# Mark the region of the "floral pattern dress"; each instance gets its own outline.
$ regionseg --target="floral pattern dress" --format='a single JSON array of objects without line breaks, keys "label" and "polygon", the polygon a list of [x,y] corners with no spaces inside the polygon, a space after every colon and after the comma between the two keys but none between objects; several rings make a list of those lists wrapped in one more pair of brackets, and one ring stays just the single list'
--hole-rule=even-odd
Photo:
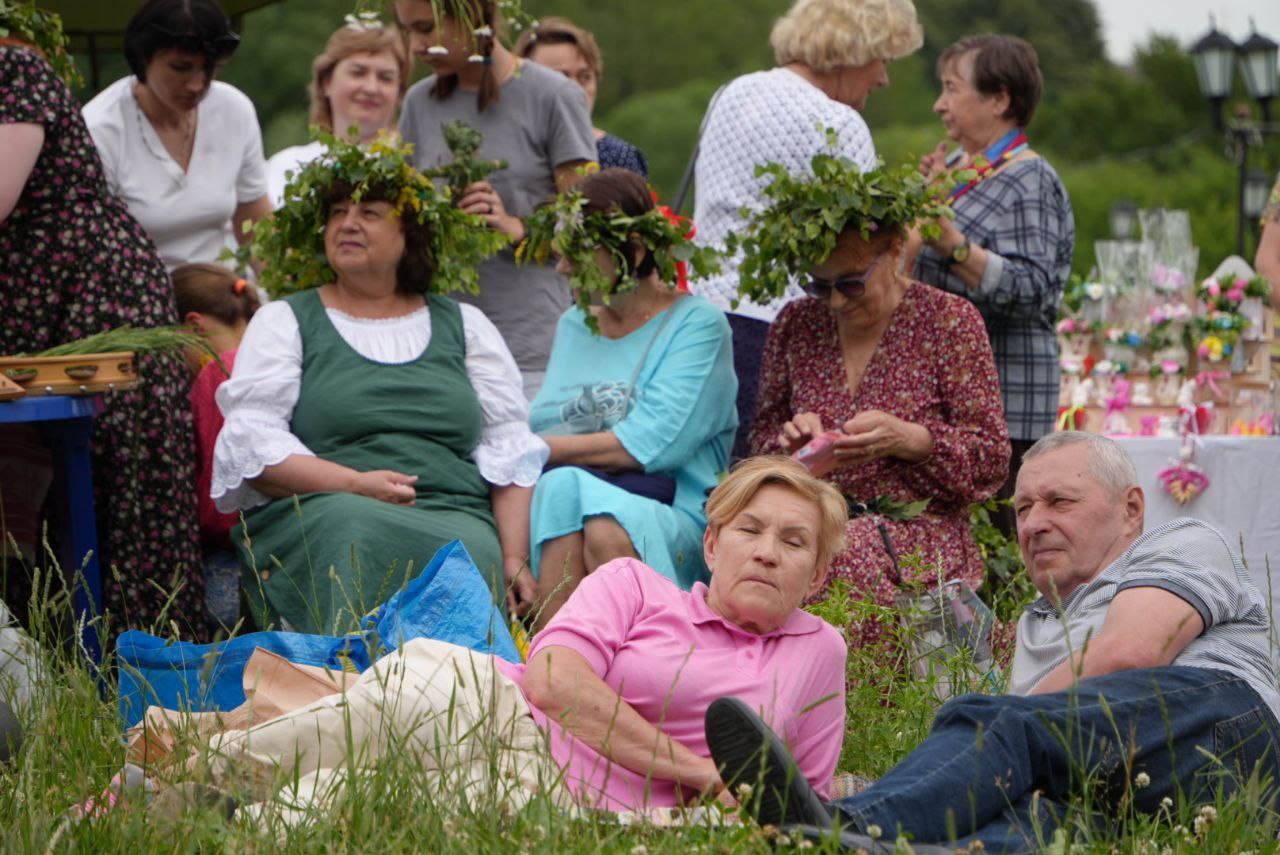
[{"label": "floral pattern dress", "polygon": [[[751,430],[751,450],[757,454],[782,452],[776,439],[785,422],[800,412],[816,412],[828,429],[842,424],[860,411],[879,410],[928,428],[935,442],[932,457],[918,464],[884,458],[856,468],[838,468],[827,476],[846,496],[862,502],[882,497],[905,502],[930,499],[927,509],[911,521],[896,522],[869,515],[851,518],[846,530],[847,549],[834,559],[828,583],[837,578],[848,581],[854,592],[888,607],[899,589],[891,580],[893,565],[875,523],[883,521],[899,559],[914,553],[922,559],[917,572],[910,561],[901,561],[903,580],[910,582],[916,572],[929,573],[926,584],[935,582],[939,571],[947,580],[960,578],[976,589],[982,580],[983,562],[969,529],[969,505],[992,496],[1008,476],[1010,446],[993,355],[981,316],[969,302],[915,281],[905,292],[854,393],[850,392],[834,316],[824,303],[808,297],[786,304],[771,328],[764,352],[757,414]],[[854,643],[870,643],[880,632],[869,624],[852,632]]]},{"label": "floral pattern dress", "polygon": [[[44,349],[125,324],[148,328],[178,322],[171,286],[151,240],[107,188],[101,163],[71,92],[42,57],[22,46],[0,46],[0,124],[37,123],[44,127],[44,145],[13,211],[0,226],[0,354]],[[144,357],[138,366],[143,382],[137,390],[109,395],[105,412],[95,420],[92,454],[104,604],[112,616],[112,629],[152,626],[177,588],[165,617],[202,635],[206,627],[199,553],[191,413],[187,401],[189,374],[180,357]]]}]

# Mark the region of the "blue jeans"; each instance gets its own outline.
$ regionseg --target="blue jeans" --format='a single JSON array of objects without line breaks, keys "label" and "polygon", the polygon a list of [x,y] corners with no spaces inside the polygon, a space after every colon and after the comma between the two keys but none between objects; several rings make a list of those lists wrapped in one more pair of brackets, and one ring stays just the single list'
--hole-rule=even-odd
[{"label": "blue jeans", "polygon": [[915,842],[968,844],[979,839],[989,852],[1013,852],[1039,848],[1036,838],[1047,843],[1066,816],[1068,799],[1090,782],[1092,808],[1114,814],[1121,805],[1127,783],[1143,772],[1150,778],[1149,786],[1131,789],[1134,809],[1152,813],[1165,797],[1210,801],[1218,785],[1228,797],[1261,763],[1260,774],[1272,784],[1280,783],[1280,725],[1261,699],[1241,678],[1202,668],[1166,667],[1118,672],[1082,681],[1075,690],[1037,696],[961,696],[941,707],[928,738],[869,790],[836,803],[842,821],[865,833],[868,825],[878,825],[890,841],[898,833],[909,833]]}]

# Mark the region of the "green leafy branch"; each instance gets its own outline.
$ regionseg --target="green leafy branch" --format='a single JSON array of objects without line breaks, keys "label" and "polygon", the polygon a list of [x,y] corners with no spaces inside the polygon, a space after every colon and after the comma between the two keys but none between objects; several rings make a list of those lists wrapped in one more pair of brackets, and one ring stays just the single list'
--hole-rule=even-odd
[{"label": "green leafy branch", "polygon": [[[771,179],[762,192],[767,206],[758,212],[744,207],[741,213],[747,224],[743,232],[731,234],[725,245],[731,254],[741,251],[739,295],[763,303],[783,295],[792,280],[825,261],[834,250],[839,236],[848,229],[857,230],[865,241],[881,229],[917,226],[926,239],[940,236],[939,218],[955,218],[946,197],[949,188],[974,177],[971,170],[953,172],[931,182],[910,164],[887,169],[881,161],[867,172],[851,160],[820,152],[811,159],[809,174],[792,174],[779,162],[757,166],[755,176]],[[828,130],[828,143],[835,145],[834,131]]]},{"label": "green leafy branch", "polygon": [[0,0],[0,38],[13,38],[32,44],[42,52],[56,73],[70,86],[76,86],[84,81],[69,52],[70,42],[63,29],[60,15],[37,7],[34,2],[14,2],[10,0]]},{"label": "green leafy branch", "polygon": [[455,198],[461,198],[467,187],[476,182],[486,180],[493,172],[509,167],[505,160],[485,160],[475,157],[483,142],[483,135],[477,130],[461,120],[452,120],[443,126],[442,131],[445,142],[453,157],[453,161],[449,164],[423,171],[429,178],[440,178],[446,183]]}]

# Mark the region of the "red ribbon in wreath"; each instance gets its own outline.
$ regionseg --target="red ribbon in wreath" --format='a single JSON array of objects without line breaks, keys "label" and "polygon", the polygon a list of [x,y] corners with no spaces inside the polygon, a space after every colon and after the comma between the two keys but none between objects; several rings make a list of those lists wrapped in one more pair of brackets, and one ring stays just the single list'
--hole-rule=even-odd
[{"label": "red ribbon in wreath", "polygon": [[[691,240],[697,233],[696,226],[691,219],[679,215],[667,206],[660,204],[656,192],[651,191],[651,196],[660,213],[673,225],[679,227],[687,226],[687,230],[683,233],[685,238]],[[682,260],[674,262],[677,276],[677,286],[679,291],[688,292],[688,263]]]}]

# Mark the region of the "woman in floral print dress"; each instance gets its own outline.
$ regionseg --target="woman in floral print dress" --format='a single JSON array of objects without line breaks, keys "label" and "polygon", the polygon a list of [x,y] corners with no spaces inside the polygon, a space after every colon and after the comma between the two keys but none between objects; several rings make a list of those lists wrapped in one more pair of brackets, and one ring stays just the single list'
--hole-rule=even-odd
[{"label": "woman in floral print dress", "polygon": [[[171,287],[152,243],[119,200],[109,194],[99,159],[72,93],[39,51],[14,39],[0,40],[0,150],[6,153],[5,175],[0,181],[0,354],[39,350],[126,324],[151,327],[177,323]],[[152,356],[140,359],[141,388],[108,396],[106,411],[96,419],[92,455],[103,590],[113,632],[125,626],[150,626],[161,616],[172,590],[177,589],[165,618],[204,634],[203,580],[200,568],[191,425],[185,369],[179,358]]]},{"label": "woman in floral print dress", "polygon": [[[991,348],[979,312],[964,300],[910,280],[898,273],[904,241],[897,229],[885,229],[865,241],[854,228],[843,231],[829,259],[814,269],[805,291],[812,295],[786,305],[768,335],[761,369],[760,404],[749,438],[753,453],[792,453],[826,430],[842,430],[844,435],[834,442],[836,467],[826,476],[851,499],[865,503],[882,497],[902,502],[929,499],[926,510],[906,523],[869,515],[853,517],[846,528],[847,549],[833,561],[830,579],[845,579],[856,593],[890,606],[899,588],[891,581],[894,566],[875,524],[883,521],[899,558],[917,552],[932,583],[939,571],[947,579],[964,579],[972,588],[981,584],[983,565],[968,524],[970,503],[991,497],[1007,477],[1010,446]],[[870,625],[855,632],[854,642],[869,642],[878,632]],[[901,566],[907,582],[914,576],[910,561]]]}]

